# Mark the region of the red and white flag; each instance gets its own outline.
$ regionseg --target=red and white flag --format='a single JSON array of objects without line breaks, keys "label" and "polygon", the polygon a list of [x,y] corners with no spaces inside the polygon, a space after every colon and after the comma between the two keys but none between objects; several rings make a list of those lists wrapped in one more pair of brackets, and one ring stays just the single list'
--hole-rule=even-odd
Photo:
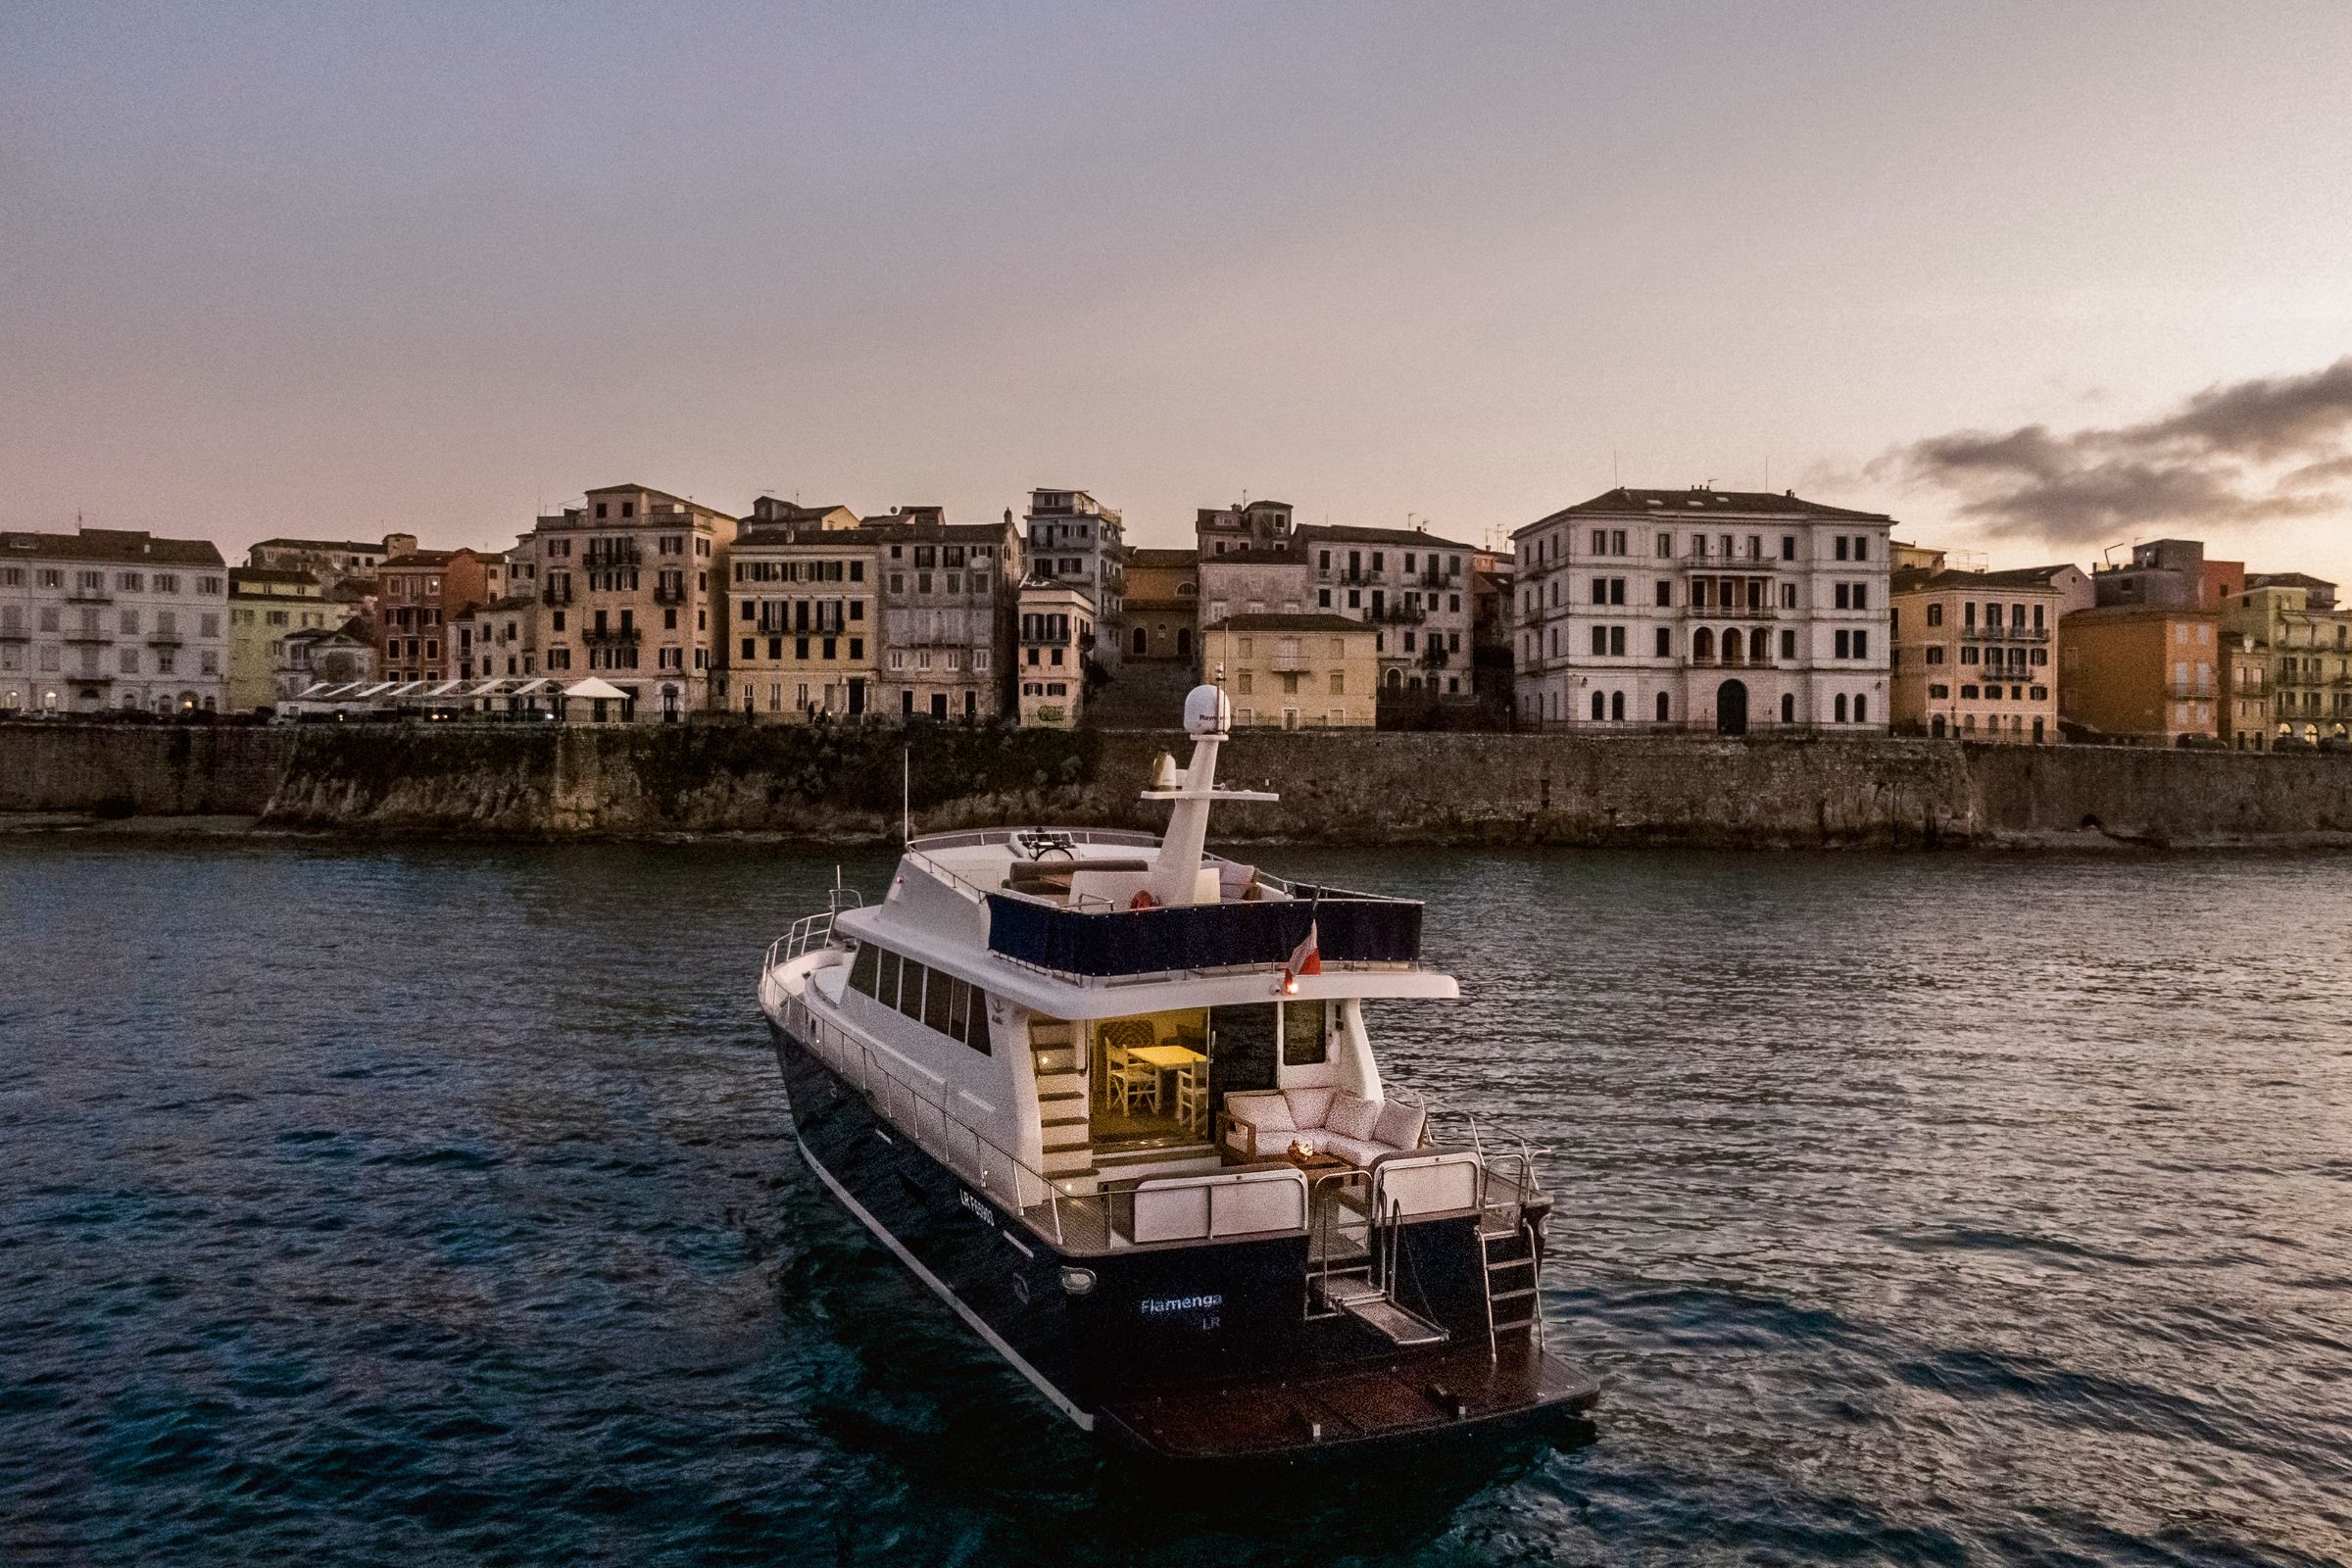
[{"label": "red and white flag", "polygon": [[1310,919],[1309,928],[1302,940],[1289,956],[1284,965],[1286,982],[1300,975],[1320,974],[1322,970],[1319,954],[1316,922]]}]

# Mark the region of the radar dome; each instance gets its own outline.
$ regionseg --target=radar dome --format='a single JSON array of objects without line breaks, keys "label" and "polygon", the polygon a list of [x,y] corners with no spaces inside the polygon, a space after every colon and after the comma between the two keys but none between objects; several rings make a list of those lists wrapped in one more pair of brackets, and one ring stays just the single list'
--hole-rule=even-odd
[{"label": "radar dome", "polygon": [[1215,685],[1204,684],[1195,688],[1187,697],[1184,711],[1184,726],[1188,734],[1197,738],[1223,737],[1231,726],[1231,706],[1225,692]]}]

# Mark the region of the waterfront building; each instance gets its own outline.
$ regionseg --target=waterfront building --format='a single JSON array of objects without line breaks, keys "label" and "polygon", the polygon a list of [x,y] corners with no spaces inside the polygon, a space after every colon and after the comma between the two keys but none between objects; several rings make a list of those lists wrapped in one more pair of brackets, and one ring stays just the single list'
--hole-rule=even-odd
[{"label": "waterfront building", "polygon": [[2225,642],[2235,647],[2226,662],[2244,671],[2260,665],[2260,686],[2270,705],[2266,723],[2259,728],[2249,725],[2229,736],[2234,744],[2247,744],[2243,736],[2313,743],[2352,735],[2352,610],[2337,609],[2335,585],[2308,574],[2288,572],[2248,574],[2224,610]]},{"label": "waterfront building", "polygon": [[1381,671],[1376,688],[1383,697],[1423,692],[1448,701],[1473,695],[1474,578],[1482,551],[1415,529],[1295,523],[1291,506],[1263,501],[1195,513],[1202,626],[1240,615],[1328,613],[1371,625]]},{"label": "waterfront building", "polygon": [[243,714],[270,709],[280,694],[279,669],[287,662],[283,640],[296,632],[339,629],[348,618],[343,606],[326,600],[323,587],[310,571],[284,568],[237,567],[228,569],[228,608],[226,711]]},{"label": "waterfront building", "polygon": [[2217,612],[2196,607],[2198,572],[2190,574],[2185,603],[2109,603],[2066,614],[2060,625],[2059,693],[2061,717],[2077,739],[2113,743],[2172,745],[2218,738],[2220,723],[2220,617]]},{"label": "waterfront building", "polygon": [[1128,551],[1125,605],[1128,626],[1127,662],[1195,668],[1200,617],[1200,561],[1196,550],[1136,548]]},{"label": "waterfront building", "polygon": [[1760,727],[1884,732],[1889,720],[1889,516],[1779,495],[1693,488],[1687,491],[1619,488],[1547,515],[1514,533],[1519,720],[1523,726],[1667,726],[1740,735]]},{"label": "waterfront building", "polygon": [[0,712],[93,712],[110,708],[167,714],[220,711],[226,701],[227,571],[220,551],[208,541],[159,538],[146,531],[84,527],[74,534],[0,531]]},{"label": "waterfront building", "polygon": [[1008,511],[999,524],[953,524],[935,508],[902,509],[889,519],[873,519],[887,532],[880,559],[880,642],[885,710],[906,718],[981,720],[1004,712],[1008,670],[1002,655],[1011,644],[1019,593],[1021,542]]},{"label": "waterfront building", "polygon": [[1021,726],[1074,727],[1085,698],[1086,655],[1096,644],[1094,598],[1075,580],[1049,579],[1023,582],[1018,592],[1015,647],[1018,716]]},{"label": "waterfront building", "polygon": [[376,567],[378,662],[386,680],[441,682],[455,676],[458,664],[448,629],[454,616],[504,596],[508,562],[505,554],[462,548],[454,551],[413,550],[386,560]]},{"label": "waterfront building", "polygon": [[877,669],[880,621],[876,607],[882,552],[906,524],[895,516],[861,521],[844,507],[801,508],[761,498],[736,539],[730,558],[728,642],[733,708],[760,722],[804,722],[864,715],[869,710]]},{"label": "waterfront building", "polygon": [[535,583],[544,613],[537,625],[542,673],[572,684],[592,673],[623,693],[617,716],[638,721],[675,722],[724,704],[726,696],[725,645],[729,554],[739,529],[736,517],[672,495],[633,484],[589,490],[581,504],[540,518],[522,545],[522,583]]},{"label": "waterfront building", "polygon": [[1243,613],[1209,625],[1202,632],[1202,663],[1229,696],[1236,726],[1311,727],[1373,727],[1383,664],[1378,651],[1379,625],[1365,619],[1310,611],[1302,613]]},{"label": "waterfront building", "polygon": [[416,534],[397,532],[385,534],[379,542],[270,538],[249,547],[247,566],[253,569],[305,572],[315,579],[328,598],[335,597],[337,586],[370,580],[385,561],[416,551],[418,544]]},{"label": "waterfront building", "polygon": [[468,608],[450,621],[449,632],[454,658],[454,678],[463,680],[526,679],[538,674],[538,627],[545,609],[534,595],[511,593],[489,603]]},{"label": "waterfront building", "polygon": [[1383,696],[1420,691],[1448,700],[1472,696],[1473,575],[1479,550],[1421,530],[1337,525],[1299,525],[1297,550],[1312,573],[1313,611],[1370,624],[1380,668],[1379,688]]},{"label": "waterfront building", "polygon": [[2060,630],[2066,614],[2092,607],[2093,592],[2088,575],[2071,564],[1997,571],[1945,569],[1942,553],[1897,544],[1896,557],[1921,563],[1894,570],[1890,583],[1891,720],[1895,732],[2034,745],[2059,740],[2058,657]]},{"label": "waterfront building", "polygon": [[276,640],[271,678],[271,704],[290,702],[322,682],[342,686],[374,681],[376,666],[376,644],[365,623],[354,617],[332,626],[315,626],[288,631]]},{"label": "waterfront building", "polygon": [[2272,722],[2268,693],[2270,650],[2254,634],[2237,629],[2226,614],[2220,636],[2220,690],[2217,710],[2219,738],[2232,749],[2258,751],[2271,749]]},{"label": "waterfront building", "polygon": [[1125,551],[1121,514],[1105,508],[1086,492],[1067,489],[1033,489],[1025,523],[1025,552],[1021,566],[1026,581],[1060,582],[1082,588],[1092,608],[1088,617],[1096,632],[1086,656],[1113,670],[1120,662],[1125,613]]},{"label": "waterfront building", "polygon": [[2097,566],[2091,574],[2097,608],[2169,608],[2217,611],[2244,587],[2244,563],[2206,560],[2201,541],[2161,539],[2134,545],[2129,564]]}]

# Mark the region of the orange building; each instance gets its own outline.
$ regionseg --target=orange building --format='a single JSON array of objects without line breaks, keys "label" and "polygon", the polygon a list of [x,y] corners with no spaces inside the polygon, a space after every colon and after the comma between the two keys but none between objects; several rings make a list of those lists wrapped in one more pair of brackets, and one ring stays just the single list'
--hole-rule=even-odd
[{"label": "orange building", "polygon": [[461,549],[454,551],[413,551],[385,560],[378,568],[377,642],[381,679],[404,681],[442,681],[458,674],[458,658],[450,640],[450,623],[473,608],[493,602],[505,595],[507,560],[503,554]]},{"label": "orange building", "polygon": [[2218,740],[2222,718],[2220,617],[2216,612],[2188,607],[2117,605],[2082,611],[2062,617],[2058,711],[2075,739],[2092,742],[2176,745],[2199,739]]}]

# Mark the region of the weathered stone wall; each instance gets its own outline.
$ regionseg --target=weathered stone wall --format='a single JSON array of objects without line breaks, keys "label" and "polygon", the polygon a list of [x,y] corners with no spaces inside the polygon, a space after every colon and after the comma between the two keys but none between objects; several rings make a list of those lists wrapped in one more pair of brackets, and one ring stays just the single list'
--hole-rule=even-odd
[{"label": "weathered stone wall", "polygon": [[161,815],[253,815],[263,811],[276,787],[292,744],[290,731],[254,726],[98,726],[52,722],[0,723],[0,811]]},{"label": "weathered stone wall", "polygon": [[[2203,843],[2352,843],[2352,758],[2085,748],[1965,747],[1954,742],[1301,731],[1243,733],[1227,745],[1221,771],[1227,785],[1276,790],[1279,803],[1220,808],[1218,836],[1371,844],[1401,842],[1894,847],[2049,842]],[[1178,734],[704,727],[426,729],[388,726],[192,729],[0,724],[0,811],[261,815],[271,824],[402,834],[544,837],[742,831],[823,836],[894,836],[904,786],[919,830],[1023,821],[1157,828],[1166,809],[1136,799],[1157,752],[1185,753]]]}]

